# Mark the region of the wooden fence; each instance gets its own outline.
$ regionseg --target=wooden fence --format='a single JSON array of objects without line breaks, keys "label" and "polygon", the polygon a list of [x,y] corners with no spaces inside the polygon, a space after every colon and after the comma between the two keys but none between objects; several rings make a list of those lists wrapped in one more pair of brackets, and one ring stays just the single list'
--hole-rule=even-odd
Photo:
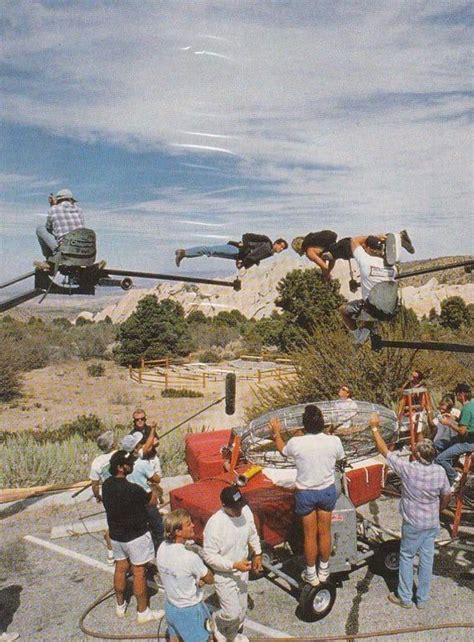
[{"label": "wooden fence", "polygon": [[139,367],[128,366],[130,379],[139,383],[150,383],[167,388],[199,388],[204,389],[212,382],[224,381],[227,372],[235,372],[237,379],[251,381],[259,384],[271,379],[281,381],[293,376],[295,372],[290,360],[286,359],[277,367],[270,369],[258,369],[254,372],[241,372],[230,369],[223,369],[219,372],[211,371],[196,372],[176,371],[172,360],[168,358],[146,361],[142,359]]}]

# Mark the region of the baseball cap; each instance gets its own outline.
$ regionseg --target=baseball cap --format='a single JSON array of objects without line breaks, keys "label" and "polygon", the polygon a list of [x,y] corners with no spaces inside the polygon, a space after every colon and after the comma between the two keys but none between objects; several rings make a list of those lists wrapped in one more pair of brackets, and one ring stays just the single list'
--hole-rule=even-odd
[{"label": "baseball cap", "polygon": [[458,383],[454,391],[456,393],[471,393],[471,388],[468,384],[464,383]]},{"label": "baseball cap", "polygon": [[373,250],[380,251],[383,249],[384,244],[382,240],[375,236],[371,235],[369,235],[366,240],[366,246]]},{"label": "baseball cap", "polygon": [[57,200],[58,199],[70,199],[74,201],[76,201],[76,200],[73,196],[72,192],[68,189],[64,188],[64,189],[59,190],[56,195]]},{"label": "baseball cap", "polygon": [[122,449],[128,452],[133,452],[138,444],[142,441],[143,437],[142,433],[138,432],[134,432],[131,434],[127,435],[122,439],[121,444]]},{"label": "baseball cap", "polygon": [[113,431],[109,430],[101,434],[97,439],[97,443],[98,447],[102,450],[110,450],[114,443],[114,435]]},{"label": "baseball cap", "polygon": [[220,498],[222,505],[228,507],[233,507],[244,504],[244,499],[237,485],[230,485],[232,486],[227,486],[221,491]]},{"label": "baseball cap", "polygon": [[116,468],[125,464],[133,465],[137,458],[131,453],[124,450],[119,450],[114,453],[110,459],[110,469]]}]

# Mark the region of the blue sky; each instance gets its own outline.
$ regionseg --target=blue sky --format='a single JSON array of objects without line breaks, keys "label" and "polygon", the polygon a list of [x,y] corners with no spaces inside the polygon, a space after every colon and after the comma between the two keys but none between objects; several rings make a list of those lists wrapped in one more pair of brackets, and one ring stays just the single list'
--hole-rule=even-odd
[{"label": "blue sky", "polygon": [[[322,228],[332,228],[342,236],[408,228],[421,258],[473,252],[472,230],[473,143],[471,125],[473,112],[472,59],[472,3],[445,1],[251,1],[61,1],[7,0],[2,5],[0,74],[2,81],[2,124],[0,155],[0,244],[2,279],[25,272],[39,254],[33,229],[45,219],[48,193],[68,186],[85,211],[87,223],[98,231],[100,255],[112,267],[175,272],[174,248],[204,243],[219,243],[251,231],[289,238]],[[232,265],[218,259],[183,262],[182,274],[231,274]]]}]

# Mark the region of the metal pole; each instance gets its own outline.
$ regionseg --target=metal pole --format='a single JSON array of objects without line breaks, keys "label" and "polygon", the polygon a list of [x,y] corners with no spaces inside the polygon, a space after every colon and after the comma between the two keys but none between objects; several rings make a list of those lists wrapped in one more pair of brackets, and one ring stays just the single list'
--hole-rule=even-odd
[{"label": "metal pole", "polygon": [[112,275],[136,277],[153,279],[174,281],[183,282],[197,283],[222,286],[226,287],[230,287],[239,292],[241,288],[241,282],[238,278],[233,281],[217,280],[194,277],[172,275],[128,270],[109,269],[107,268],[103,270],[104,276]]},{"label": "metal pole", "polygon": [[470,260],[460,262],[446,265],[442,266],[437,266],[428,268],[424,268],[410,272],[398,274],[395,278],[397,280],[425,274],[437,271],[442,271],[462,267],[472,267],[474,264],[474,260],[470,259]]}]

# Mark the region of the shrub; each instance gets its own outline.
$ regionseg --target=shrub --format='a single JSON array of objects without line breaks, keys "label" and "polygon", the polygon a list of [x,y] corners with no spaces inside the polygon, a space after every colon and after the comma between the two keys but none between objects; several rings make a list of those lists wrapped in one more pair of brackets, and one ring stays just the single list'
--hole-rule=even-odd
[{"label": "shrub", "polygon": [[469,325],[471,320],[470,312],[464,300],[459,296],[451,296],[441,302],[440,322],[442,326],[455,330],[459,329],[463,325]]},{"label": "shrub", "polygon": [[14,364],[10,355],[2,350],[0,353],[0,401],[4,402],[9,401],[15,397],[20,395],[20,382],[18,370],[16,369]]},{"label": "shrub", "polygon": [[161,397],[176,398],[184,397],[191,398],[196,398],[204,396],[202,392],[189,389],[184,389],[186,388],[180,389],[169,388],[161,391]]},{"label": "shrub", "polygon": [[92,363],[87,366],[87,372],[89,376],[94,377],[100,377],[104,375],[105,371],[105,367],[103,364],[99,363]]},{"label": "shrub", "polygon": [[219,361],[219,354],[214,350],[210,349],[205,351],[198,354],[198,360],[203,363],[215,363]]}]

